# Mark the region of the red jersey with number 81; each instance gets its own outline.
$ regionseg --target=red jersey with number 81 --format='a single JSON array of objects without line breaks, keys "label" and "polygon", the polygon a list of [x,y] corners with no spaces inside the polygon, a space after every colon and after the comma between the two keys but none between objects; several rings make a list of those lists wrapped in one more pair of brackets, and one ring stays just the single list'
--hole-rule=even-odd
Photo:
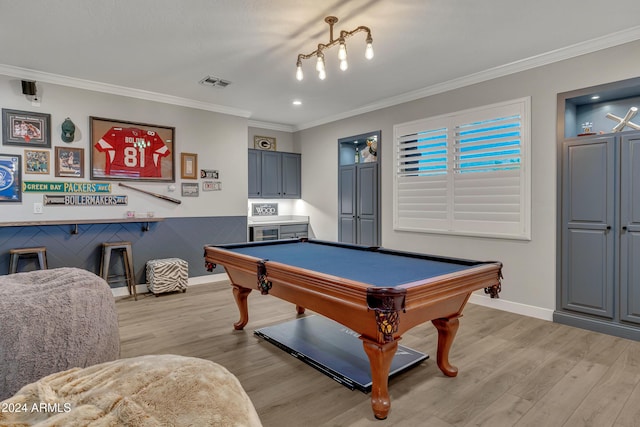
[{"label": "red jersey with number 81", "polygon": [[161,159],[169,155],[170,151],[162,139],[156,132],[134,128],[111,127],[95,145],[96,150],[105,153],[105,175],[117,177],[133,177],[137,178],[154,177],[161,177]]}]

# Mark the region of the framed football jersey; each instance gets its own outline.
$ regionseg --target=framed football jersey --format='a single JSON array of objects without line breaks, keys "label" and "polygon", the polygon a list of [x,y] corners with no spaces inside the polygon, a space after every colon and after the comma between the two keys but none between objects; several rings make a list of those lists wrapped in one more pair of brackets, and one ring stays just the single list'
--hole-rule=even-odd
[{"label": "framed football jersey", "polygon": [[174,161],[174,142],[175,128],[157,125],[90,117],[91,153],[90,178],[135,181],[150,181],[175,182]]}]

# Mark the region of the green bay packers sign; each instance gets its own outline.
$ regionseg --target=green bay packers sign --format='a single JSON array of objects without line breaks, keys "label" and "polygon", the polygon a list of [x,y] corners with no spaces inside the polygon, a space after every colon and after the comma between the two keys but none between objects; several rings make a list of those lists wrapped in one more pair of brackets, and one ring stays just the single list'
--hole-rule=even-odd
[{"label": "green bay packers sign", "polygon": [[105,195],[75,194],[70,194],[66,195],[43,195],[44,205],[61,206],[119,206],[128,204],[128,196],[122,195]]},{"label": "green bay packers sign", "polygon": [[24,181],[22,185],[22,192],[37,192],[70,193],[111,193],[112,189],[112,185],[110,183],[90,182],[53,182],[31,181]]}]

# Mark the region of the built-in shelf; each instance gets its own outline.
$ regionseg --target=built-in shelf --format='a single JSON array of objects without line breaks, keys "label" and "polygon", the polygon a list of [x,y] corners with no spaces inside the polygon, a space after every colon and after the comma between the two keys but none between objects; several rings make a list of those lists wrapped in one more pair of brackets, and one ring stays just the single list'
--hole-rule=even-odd
[{"label": "built-in shelf", "polygon": [[[614,127],[618,122],[614,120],[607,118],[607,114],[612,114],[618,117],[624,117],[632,106],[640,108],[640,77],[558,94],[558,140],[586,136],[611,134]],[[640,123],[640,113],[632,121],[636,124]],[[623,131],[634,130],[629,127],[625,127]],[[588,130],[582,127],[588,123]]]},{"label": "built-in shelf", "polygon": [[141,217],[137,218],[133,218],[101,219],[71,220],[53,220],[31,221],[0,222],[0,227],[14,227],[18,226],[22,227],[29,226],[65,225],[72,225],[71,234],[78,234],[78,225],[83,224],[93,224],[116,223],[139,223],[143,224],[142,231],[149,231],[149,223],[164,221],[164,218],[150,217]]}]

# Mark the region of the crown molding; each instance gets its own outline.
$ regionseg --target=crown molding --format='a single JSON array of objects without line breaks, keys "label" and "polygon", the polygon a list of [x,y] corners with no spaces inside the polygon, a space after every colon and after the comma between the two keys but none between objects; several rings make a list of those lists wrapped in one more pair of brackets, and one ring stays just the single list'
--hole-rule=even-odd
[{"label": "crown molding", "polygon": [[248,120],[248,126],[258,128],[271,130],[278,131],[288,132],[292,133],[295,130],[293,126],[289,125],[274,123],[258,121],[252,120]]},{"label": "crown molding", "polygon": [[[298,125],[288,125],[249,120],[249,126],[258,128],[289,132],[295,132],[392,106],[408,102],[478,83],[557,62],[640,39],[640,25],[628,29],[521,60],[455,79],[381,100],[350,111]],[[251,111],[244,110],[148,91],[86,80],[7,65],[0,64],[0,74],[18,78],[32,80],[64,86],[152,101],[209,111],[247,118],[251,117]]]},{"label": "crown molding", "polygon": [[0,74],[18,78],[53,84],[92,91],[163,103],[209,111],[247,118],[251,116],[250,111],[233,108],[199,101],[148,91],[76,78],[50,73],[2,64],[0,64]]},{"label": "crown molding", "polygon": [[395,96],[343,113],[326,117],[318,120],[294,126],[295,131],[303,130],[343,119],[408,102],[497,78],[557,62],[604,49],[635,41],[640,39],[640,25],[631,28],[555,50],[469,75]]}]

